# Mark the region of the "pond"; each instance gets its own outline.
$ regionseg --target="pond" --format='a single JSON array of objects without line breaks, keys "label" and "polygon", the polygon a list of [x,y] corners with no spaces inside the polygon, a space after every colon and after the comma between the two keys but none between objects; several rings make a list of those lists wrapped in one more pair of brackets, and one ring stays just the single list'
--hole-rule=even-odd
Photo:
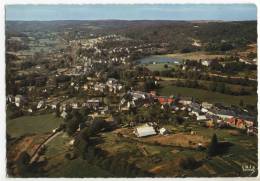
[{"label": "pond", "polygon": [[169,57],[162,55],[153,55],[148,57],[142,58],[136,61],[140,64],[150,64],[154,63],[152,64],[163,63],[168,63],[181,64],[182,61],[180,60],[178,60],[174,58]]}]

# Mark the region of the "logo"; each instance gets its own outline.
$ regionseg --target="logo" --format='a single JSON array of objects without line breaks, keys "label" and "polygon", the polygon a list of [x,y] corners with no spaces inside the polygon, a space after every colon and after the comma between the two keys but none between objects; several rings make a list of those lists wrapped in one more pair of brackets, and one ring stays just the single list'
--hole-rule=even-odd
[{"label": "logo", "polygon": [[243,164],[242,166],[242,170],[243,172],[247,172],[250,173],[249,176],[253,175],[256,171],[256,167],[254,165],[250,164]]}]

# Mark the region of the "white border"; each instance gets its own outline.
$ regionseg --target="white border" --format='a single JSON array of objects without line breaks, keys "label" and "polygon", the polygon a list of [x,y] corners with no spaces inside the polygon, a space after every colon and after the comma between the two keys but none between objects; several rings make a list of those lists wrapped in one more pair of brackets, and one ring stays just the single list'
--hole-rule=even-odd
[{"label": "white border", "polygon": [[[0,98],[0,113],[1,117],[0,121],[0,158],[1,162],[0,173],[0,181],[5,180],[24,180],[20,178],[10,178],[6,177],[6,152],[5,148],[6,144],[5,136],[6,138],[5,117],[5,34],[5,17],[4,13],[5,11],[4,6],[14,4],[166,4],[164,3],[181,4],[189,3],[196,4],[230,4],[247,3],[251,3],[256,4],[257,8],[257,20],[259,20],[259,14],[260,14],[258,9],[260,4],[260,0],[156,0],[125,0],[95,0],[94,2],[90,0],[28,0],[4,0],[0,2],[0,37],[0,90],[1,93]],[[254,178],[192,178],[162,178],[165,180],[189,180],[200,180],[205,181],[211,179],[217,181],[225,179],[226,180],[231,180],[236,179],[237,181],[242,180],[258,180],[260,177],[258,173],[258,177]],[[148,180],[152,179],[161,180],[160,178],[136,178],[133,180]],[[57,180],[57,178],[40,178],[39,180]],[[112,178],[108,180],[129,180],[126,178]],[[79,180],[76,178],[59,178],[62,180]],[[103,180],[101,177],[100,179],[86,178],[89,180]],[[258,149],[260,142],[258,133]],[[37,180],[34,178],[30,179],[25,179],[28,180]],[[259,23],[257,27],[259,35]],[[260,51],[259,48],[257,51],[259,56]],[[258,77],[260,75],[258,66]],[[258,113],[259,111],[259,102],[258,103]],[[258,160],[259,158],[259,150],[258,152]],[[259,88],[256,92],[259,93]],[[257,99],[259,100],[259,94]],[[258,121],[259,123],[259,116]]]}]

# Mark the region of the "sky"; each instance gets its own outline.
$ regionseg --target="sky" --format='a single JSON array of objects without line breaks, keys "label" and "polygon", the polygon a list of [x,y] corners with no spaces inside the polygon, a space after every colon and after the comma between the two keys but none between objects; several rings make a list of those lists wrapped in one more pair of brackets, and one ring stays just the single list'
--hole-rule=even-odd
[{"label": "sky", "polygon": [[64,20],[99,20],[110,19],[133,20],[213,20],[232,21],[255,20],[257,19],[257,7],[253,4],[168,4],[146,5],[121,5],[113,5],[108,5],[5,5],[5,12],[6,20],[17,20],[30,21],[34,20],[39,21]]}]

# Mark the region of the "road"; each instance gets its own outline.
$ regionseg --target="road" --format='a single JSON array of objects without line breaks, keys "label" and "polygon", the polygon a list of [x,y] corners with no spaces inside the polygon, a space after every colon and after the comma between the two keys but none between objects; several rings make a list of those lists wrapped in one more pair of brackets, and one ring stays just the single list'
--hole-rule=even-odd
[{"label": "road", "polygon": [[[244,77],[232,76],[223,75],[210,73],[209,72],[208,76],[217,77],[227,78],[234,79],[244,79]],[[182,78],[167,77],[157,76],[154,78],[164,80],[179,80],[177,79],[182,80],[187,80]],[[248,80],[253,81],[257,81],[257,79],[252,78],[248,78]]]},{"label": "road", "polygon": [[52,135],[45,140],[44,141],[44,142],[40,144],[33,154],[31,158],[30,163],[33,163],[39,156],[40,151],[45,147],[45,144],[46,146],[49,142],[62,133],[62,131],[58,131],[60,132],[57,132]]},{"label": "road", "polygon": [[[219,77],[228,78],[228,76],[227,75],[223,75],[210,73],[207,75],[212,76]],[[229,78],[234,79],[243,79],[246,77],[233,76],[229,76]],[[257,81],[257,79],[252,78],[248,78],[248,80]]]}]

